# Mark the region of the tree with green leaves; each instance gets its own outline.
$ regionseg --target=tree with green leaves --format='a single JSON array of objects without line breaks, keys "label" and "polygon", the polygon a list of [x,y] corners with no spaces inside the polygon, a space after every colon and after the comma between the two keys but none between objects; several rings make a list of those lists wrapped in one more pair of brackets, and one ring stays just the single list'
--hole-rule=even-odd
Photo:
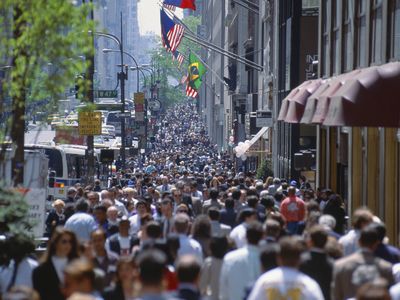
[{"label": "tree with green leaves", "polygon": [[[193,42],[183,38],[178,50],[182,54],[184,55],[186,59],[182,64],[181,68],[178,67],[178,62],[173,60],[171,52],[166,52],[164,47],[160,44],[159,48],[154,49],[152,56],[152,61],[156,69],[159,70],[158,75],[158,79],[159,97],[165,107],[168,107],[174,104],[182,101],[186,98],[185,89],[181,84],[182,77],[187,75],[188,60],[190,51],[197,53],[200,53],[200,46]],[[188,16],[183,21],[189,28],[192,32],[197,32],[197,26],[200,25],[201,21],[200,17]]]},{"label": "tree with green leaves", "polygon": [[[59,100],[64,98],[65,90],[74,86],[75,76],[84,72],[88,68],[87,61],[81,58],[89,55],[94,51],[88,31],[94,28],[93,23],[87,19],[90,5],[76,5],[76,1],[66,0],[36,0],[32,1],[20,0],[1,0],[0,5],[0,67],[7,79],[0,81],[1,87],[0,99],[3,123],[1,128],[0,141],[3,145],[0,157],[0,161],[4,160],[5,146],[4,142],[7,137],[11,140],[15,153],[12,165],[14,185],[23,183],[24,139],[25,121],[31,117],[26,114],[26,106],[35,107],[36,101],[42,103],[41,107],[37,106],[41,111],[54,112]],[[86,90],[90,83],[85,82],[81,86]],[[10,66],[6,70],[3,66]]]}]

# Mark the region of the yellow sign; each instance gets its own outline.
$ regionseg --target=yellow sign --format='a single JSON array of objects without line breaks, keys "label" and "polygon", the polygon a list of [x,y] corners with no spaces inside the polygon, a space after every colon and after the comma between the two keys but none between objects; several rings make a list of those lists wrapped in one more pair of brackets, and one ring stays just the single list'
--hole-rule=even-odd
[{"label": "yellow sign", "polygon": [[102,131],[102,123],[101,112],[79,112],[78,116],[79,130],[79,134],[82,135],[101,135]]},{"label": "yellow sign", "polygon": [[144,93],[140,92],[136,93],[134,95],[134,101],[135,105],[138,104],[144,104],[145,98],[145,97]]}]

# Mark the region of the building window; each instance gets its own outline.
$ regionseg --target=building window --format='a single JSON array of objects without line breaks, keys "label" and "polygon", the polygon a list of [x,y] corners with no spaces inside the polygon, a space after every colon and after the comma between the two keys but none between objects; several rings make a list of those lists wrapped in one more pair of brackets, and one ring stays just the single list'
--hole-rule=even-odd
[{"label": "building window", "polygon": [[392,31],[391,40],[391,58],[398,59],[400,59],[400,0],[395,0],[391,11],[391,27]]},{"label": "building window", "polygon": [[342,60],[343,64],[342,67],[345,72],[352,70],[353,45],[352,32],[352,20],[351,16],[353,15],[353,10],[352,1],[347,1],[343,3],[343,33],[342,56]]},{"label": "building window", "polygon": [[336,74],[340,73],[340,61],[339,57],[340,49],[340,24],[341,26],[340,1],[338,0],[334,0],[336,1],[332,1],[332,6],[333,12],[332,16],[333,24],[332,45],[332,74],[336,75]]},{"label": "building window", "polygon": [[365,67],[367,64],[366,56],[368,44],[367,43],[366,17],[366,9],[368,1],[362,0],[358,0],[357,15],[357,66],[360,67]]},{"label": "building window", "polygon": [[328,71],[327,73],[329,62],[329,36],[328,27],[329,29],[328,22],[328,12],[331,10],[328,10],[328,6],[329,0],[324,0],[321,2],[322,8],[322,43],[321,70],[321,77],[325,77],[329,76]]},{"label": "building window", "polygon": [[383,36],[382,29],[382,0],[374,0],[374,3],[372,9],[372,44],[371,61],[375,63],[379,63],[383,60],[382,55],[382,34]]}]

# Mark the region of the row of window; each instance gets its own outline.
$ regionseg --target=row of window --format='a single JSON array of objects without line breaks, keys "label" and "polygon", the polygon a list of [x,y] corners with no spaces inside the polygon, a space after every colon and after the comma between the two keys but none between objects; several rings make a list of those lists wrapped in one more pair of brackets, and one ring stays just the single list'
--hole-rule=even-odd
[{"label": "row of window", "polygon": [[321,7],[322,16],[321,25],[321,75],[324,77],[342,73],[360,67],[364,67],[375,64],[378,65],[391,60],[396,60],[400,59],[400,0],[321,0]]}]

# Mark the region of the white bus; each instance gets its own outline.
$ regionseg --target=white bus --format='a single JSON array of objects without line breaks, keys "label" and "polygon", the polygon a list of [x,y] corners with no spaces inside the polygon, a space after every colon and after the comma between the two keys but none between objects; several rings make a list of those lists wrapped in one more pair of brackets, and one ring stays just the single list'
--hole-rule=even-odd
[{"label": "white bus", "polygon": [[38,150],[47,156],[49,161],[48,166],[49,182],[48,195],[52,196],[56,199],[58,198],[65,199],[68,188],[79,182],[85,182],[85,174],[87,174],[87,161],[85,158],[85,154],[86,146],[70,145],[62,145],[56,146],[37,144],[27,144],[24,149],[34,150]]}]

